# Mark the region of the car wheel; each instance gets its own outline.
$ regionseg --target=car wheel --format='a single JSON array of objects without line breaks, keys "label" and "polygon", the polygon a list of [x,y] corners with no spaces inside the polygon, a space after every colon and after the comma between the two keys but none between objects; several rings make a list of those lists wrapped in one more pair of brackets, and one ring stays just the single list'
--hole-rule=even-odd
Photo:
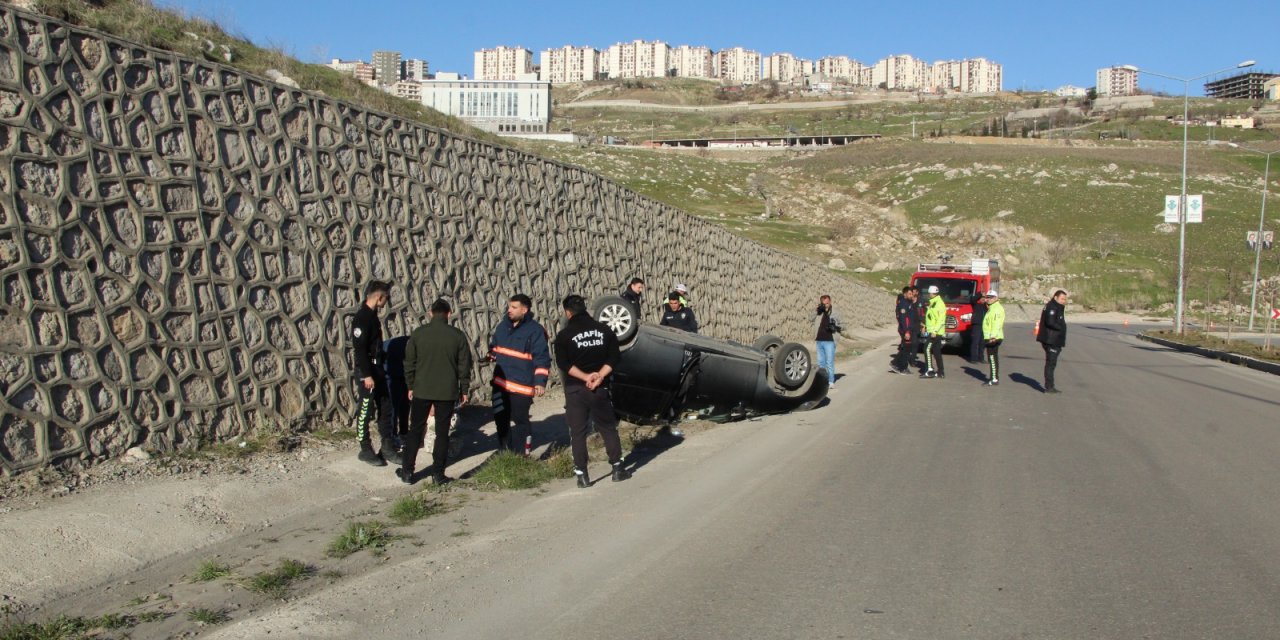
[{"label": "car wheel", "polygon": [[764,352],[771,356],[775,356],[779,348],[783,346],[784,342],[782,339],[772,335],[766,334],[757,339],[753,344],[753,348]]},{"label": "car wheel", "polygon": [[813,367],[811,354],[805,345],[794,343],[788,343],[780,346],[773,359],[772,366],[774,380],[783,387],[790,389],[798,388],[808,379],[810,372]]},{"label": "car wheel", "polygon": [[634,305],[620,296],[603,296],[592,301],[591,312],[593,318],[609,327],[615,334],[620,345],[628,344],[635,336],[638,330],[639,322],[639,316],[638,311]]}]

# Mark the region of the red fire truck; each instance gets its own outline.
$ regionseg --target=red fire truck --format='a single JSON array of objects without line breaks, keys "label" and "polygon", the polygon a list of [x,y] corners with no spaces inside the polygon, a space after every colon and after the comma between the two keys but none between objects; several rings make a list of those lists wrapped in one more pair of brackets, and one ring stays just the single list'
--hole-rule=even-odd
[{"label": "red fire truck", "polygon": [[937,286],[947,308],[945,347],[967,348],[974,301],[989,291],[999,291],[1000,273],[998,259],[973,259],[967,264],[950,263],[950,256],[941,256],[942,261],[937,263],[920,263],[911,280],[912,285],[918,287],[923,297],[929,286]]}]

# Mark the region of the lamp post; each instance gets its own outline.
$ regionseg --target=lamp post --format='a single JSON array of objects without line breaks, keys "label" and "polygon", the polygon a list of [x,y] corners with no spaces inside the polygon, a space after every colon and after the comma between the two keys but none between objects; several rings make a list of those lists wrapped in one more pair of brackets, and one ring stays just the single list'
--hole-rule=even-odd
[{"label": "lamp post", "polygon": [[1182,152],[1181,185],[1179,203],[1179,252],[1177,296],[1175,316],[1175,331],[1181,334],[1183,330],[1185,251],[1186,223],[1186,202],[1188,125],[1189,125],[1189,83],[1194,81],[1235,69],[1253,66],[1256,61],[1248,60],[1233,66],[1190,78],[1185,78],[1162,74],[1130,65],[1124,65],[1119,68],[1183,82],[1184,86],[1184,105],[1183,120],[1184,126]]},{"label": "lamp post", "polygon": [[1260,264],[1267,198],[1269,185],[1269,168],[1271,157],[1280,152],[1280,150],[1270,152],[1266,152],[1235,143],[1227,142],[1227,146],[1244,150],[1263,155],[1266,159],[1264,167],[1264,174],[1262,194],[1262,199],[1257,239],[1255,246],[1255,263],[1253,276],[1249,323],[1248,330],[1253,332],[1256,307]]}]

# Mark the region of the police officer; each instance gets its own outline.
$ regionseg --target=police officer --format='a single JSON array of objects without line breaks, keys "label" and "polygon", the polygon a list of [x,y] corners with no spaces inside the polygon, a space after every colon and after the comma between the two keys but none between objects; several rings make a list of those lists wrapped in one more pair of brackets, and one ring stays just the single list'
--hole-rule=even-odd
[{"label": "police officer", "polygon": [[987,298],[983,292],[976,292],[971,302],[971,312],[968,345],[970,351],[966,358],[969,362],[976,363],[982,359],[983,350],[986,343],[984,336],[984,320],[987,309]]},{"label": "police officer", "polygon": [[939,289],[936,285],[930,285],[927,290],[928,298],[925,314],[924,332],[926,355],[926,371],[921,374],[921,378],[945,378],[941,350],[942,342],[945,338],[946,306],[942,299]]},{"label": "police officer", "polygon": [[[356,414],[356,429],[360,447],[357,459],[375,466],[385,466],[389,460],[397,464],[401,462],[393,444],[395,439],[392,429],[392,408],[382,365],[384,359],[382,327],[377,313],[389,303],[391,284],[374,280],[367,285],[364,301],[352,320],[351,328],[353,373],[358,395],[358,406]],[[368,427],[376,417],[380,436],[381,454],[373,451]]]},{"label": "police officer", "polygon": [[998,298],[998,292],[991,290],[986,293],[985,298],[987,309],[983,322],[982,333],[985,339],[985,344],[990,373],[989,379],[985,384],[989,386],[995,386],[999,384],[998,348],[1003,341],[1003,328],[1005,320],[1005,312],[1001,303]]},{"label": "police officer", "polygon": [[591,485],[587,469],[588,453],[586,442],[589,419],[602,438],[612,471],[612,480],[616,482],[630,478],[630,473],[623,468],[621,445],[617,429],[618,421],[611,400],[609,379],[620,358],[620,353],[616,335],[607,327],[590,316],[584,299],[576,294],[564,298],[562,305],[567,322],[555,339],[555,357],[564,384],[565,404],[565,420],[570,429],[571,447],[578,487],[586,488]]},{"label": "police officer", "polygon": [[1061,392],[1055,386],[1054,375],[1058,358],[1065,345],[1067,329],[1065,318],[1065,305],[1067,301],[1067,293],[1063,290],[1057,290],[1043,308],[1039,324],[1040,329],[1037,335],[1037,341],[1041,343],[1046,355],[1044,374],[1044,387],[1045,393],[1056,394]]},{"label": "police officer", "polygon": [[434,412],[435,420],[434,444],[432,450],[432,477],[437,485],[451,481],[445,473],[449,448],[449,431],[455,404],[466,404],[473,359],[467,336],[459,329],[450,325],[451,305],[443,299],[437,299],[431,306],[431,320],[413,331],[406,347],[404,361],[405,380],[409,388],[410,410],[409,429],[405,444],[402,466],[395,473],[405,484],[412,484],[417,454],[423,443],[428,415]]},{"label": "police officer", "polygon": [[660,326],[667,326],[692,333],[698,333],[698,324],[693,311],[684,305],[682,296],[677,291],[672,291],[668,296],[668,303],[663,312],[660,322]]},{"label": "police officer", "polygon": [[495,421],[498,451],[511,450],[510,436],[513,424],[518,432],[516,437],[532,435],[530,411],[534,398],[542,396],[545,392],[551,364],[546,331],[533,317],[531,298],[524,294],[516,294],[509,299],[505,318],[495,327],[489,343],[490,359],[496,363],[492,380],[492,407]]},{"label": "police officer", "polygon": [[645,283],[643,279],[639,277],[633,277],[629,283],[624,289],[621,294],[623,298],[634,305],[637,311],[642,310],[642,299],[645,289]]}]

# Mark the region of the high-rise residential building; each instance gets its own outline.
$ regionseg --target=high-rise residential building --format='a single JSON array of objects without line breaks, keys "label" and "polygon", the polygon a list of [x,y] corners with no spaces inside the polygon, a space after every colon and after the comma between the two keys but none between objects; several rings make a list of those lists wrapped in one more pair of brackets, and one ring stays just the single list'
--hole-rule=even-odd
[{"label": "high-rise residential building", "polygon": [[416,82],[421,82],[429,79],[429,67],[428,62],[424,60],[411,58],[403,61],[402,66],[401,77],[405,80]]},{"label": "high-rise residential building", "polygon": [[930,66],[927,81],[921,88],[928,91],[951,91],[965,93],[995,93],[1002,89],[1002,65],[980,58],[973,59],[942,61],[937,62]]},{"label": "high-rise residential building", "polygon": [[629,78],[664,77],[669,75],[673,67],[670,46],[661,41],[648,42],[636,40],[628,43],[617,43],[609,47],[603,54],[606,61],[605,67],[610,78]]},{"label": "high-rise residential building", "polygon": [[[494,81],[460,80],[451,74],[437,74],[437,79],[421,83],[421,104],[446,114],[455,116],[480,129],[499,134],[547,134],[551,108],[550,83],[535,81]],[[454,79],[439,79],[443,75]]]},{"label": "high-rise residential building", "polygon": [[877,62],[872,68],[871,86],[892,90],[920,90],[927,87],[931,78],[930,65],[909,55],[895,55]]},{"label": "high-rise residential building", "polygon": [[401,80],[401,53],[397,51],[378,50],[373,52],[372,66],[374,66],[375,78],[379,86],[390,87]]},{"label": "high-rise residential building", "polygon": [[532,52],[526,48],[501,46],[491,49],[486,49],[475,52],[474,57],[474,78],[478,80],[499,81],[514,81],[528,79],[534,73]]},{"label": "high-rise residential building", "polygon": [[1116,66],[1097,69],[1095,90],[1098,96],[1123,96],[1134,95],[1137,91],[1138,70]]},{"label": "high-rise residential building", "polygon": [[709,47],[682,45],[671,50],[672,64],[675,70],[675,75],[679,77],[698,78],[715,78],[713,63],[713,54]]},{"label": "high-rise residential building", "polygon": [[540,60],[540,80],[557,84],[562,83],[593,81],[600,72],[601,53],[593,47],[586,46],[582,47],[565,46],[560,48],[542,50]]},{"label": "high-rise residential building", "polygon": [[859,81],[861,72],[864,67],[861,63],[846,56],[827,56],[818,60],[815,66],[815,73],[828,80],[842,80],[857,85]]},{"label": "high-rise residential building", "polygon": [[1264,85],[1271,79],[1278,77],[1278,74],[1261,72],[1246,72],[1206,83],[1204,87],[1206,96],[1212,98],[1242,99],[1255,100],[1263,99],[1265,95]]},{"label": "high-rise residential building", "polygon": [[812,61],[797,58],[789,53],[775,53],[764,58],[763,65],[762,78],[774,80],[786,84],[804,84],[807,78],[811,77],[815,71]]},{"label": "high-rise residential building", "polygon": [[713,66],[717,76],[723,81],[736,84],[755,83],[760,80],[761,68],[761,53],[739,47],[717,51],[713,57]]}]

